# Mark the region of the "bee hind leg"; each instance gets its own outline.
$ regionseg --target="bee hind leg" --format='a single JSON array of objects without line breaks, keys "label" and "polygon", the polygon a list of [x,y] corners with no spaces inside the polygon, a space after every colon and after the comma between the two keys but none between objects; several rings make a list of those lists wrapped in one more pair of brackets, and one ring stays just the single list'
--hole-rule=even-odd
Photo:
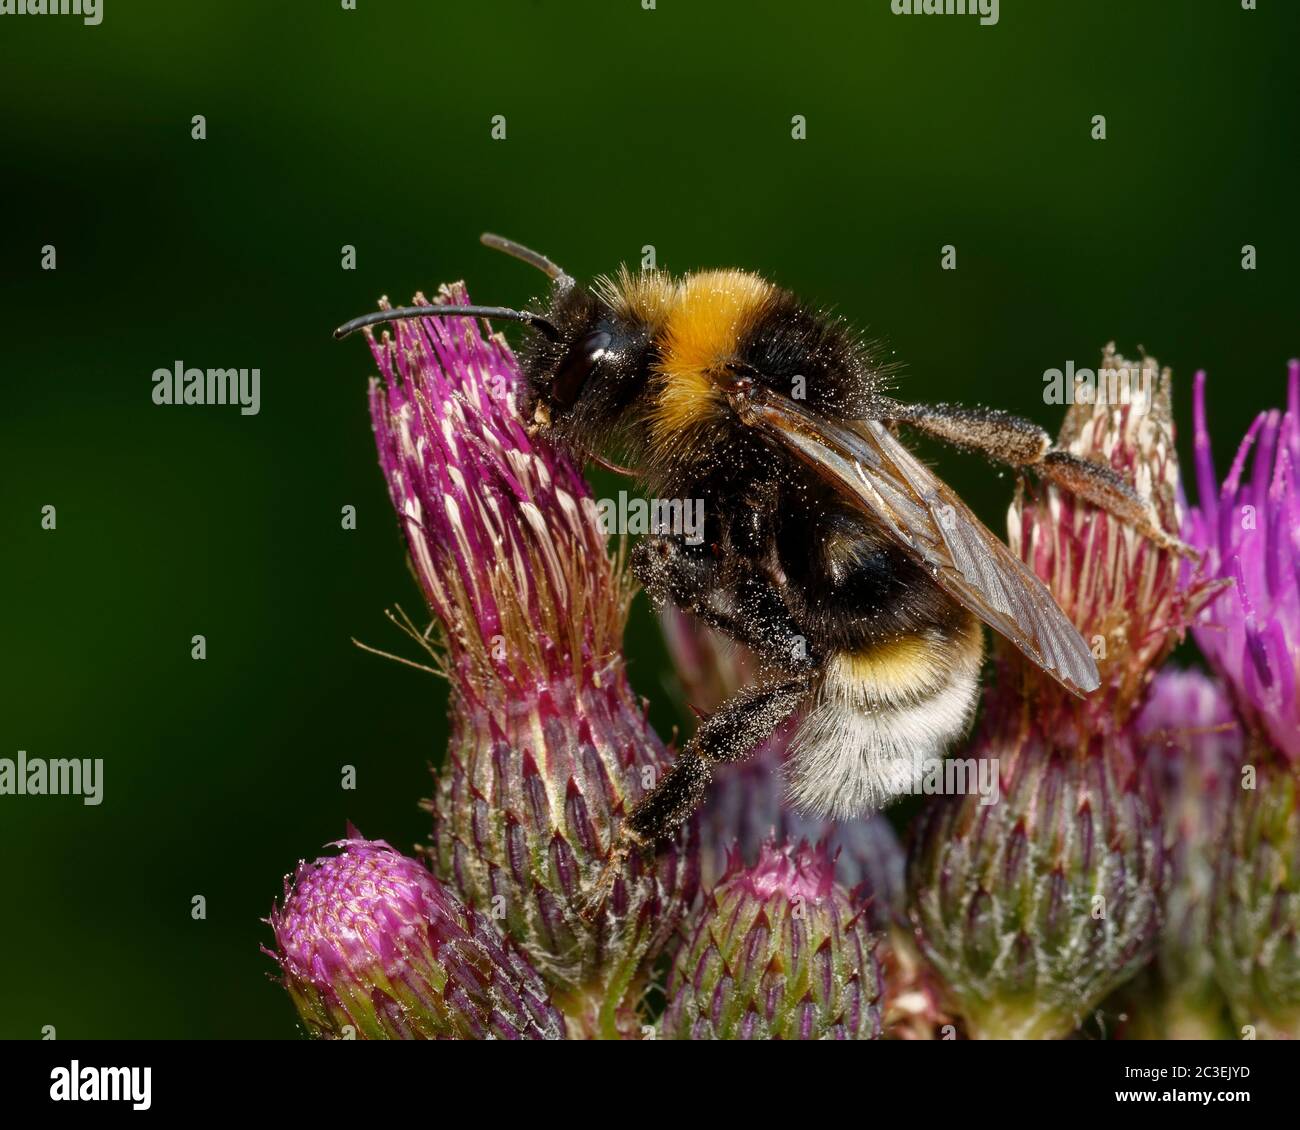
[{"label": "bee hind leg", "polygon": [[780,591],[771,577],[756,569],[746,570],[724,582],[722,562],[705,547],[690,546],[678,537],[655,535],[641,539],[632,554],[632,571],[656,603],[668,601],[751,649],[773,669],[772,681],[738,691],[702,723],[670,769],[622,820],[602,873],[583,899],[581,914],[590,921],[599,913],[632,851],[653,849],[656,842],[671,837],[697,808],[707,790],[715,763],[744,759],[803,704],[811,690],[818,661],[809,654],[805,639],[790,620]]},{"label": "bee hind leg", "polygon": [[699,806],[709,785],[714,764],[745,759],[751,753],[803,704],[813,685],[810,672],[776,683],[741,689],[702,723],[670,769],[625,817],[618,830],[607,863],[583,905],[583,916],[590,919],[600,910],[632,850],[653,848],[657,841],[671,837]]},{"label": "bee hind leg", "polygon": [[781,682],[741,689],[701,724],[672,767],[629,813],[624,824],[644,843],[670,836],[689,817],[703,797],[715,764],[743,760],[799,708],[810,689],[811,677],[804,675]]},{"label": "bee hind leg", "polygon": [[1003,411],[940,403],[932,405],[896,405],[886,418],[891,422],[900,422],[957,447],[981,453],[994,460],[1020,470],[1032,469],[1061,489],[1119,518],[1161,547],[1185,554],[1192,552],[1183,543],[1163,529],[1151,504],[1140,497],[1124,478],[1108,466],[1078,456],[1056,447],[1049,433],[1031,421]]}]

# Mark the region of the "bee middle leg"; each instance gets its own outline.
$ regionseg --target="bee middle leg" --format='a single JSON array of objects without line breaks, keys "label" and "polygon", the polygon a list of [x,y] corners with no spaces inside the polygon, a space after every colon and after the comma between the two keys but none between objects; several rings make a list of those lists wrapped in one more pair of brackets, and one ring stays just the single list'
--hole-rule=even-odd
[{"label": "bee middle leg", "polygon": [[1182,542],[1162,528],[1152,505],[1140,497],[1124,478],[1105,464],[1088,460],[1056,447],[1049,433],[1031,421],[1000,410],[975,408],[942,403],[931,405],[897,405],[888,415],[889,421],[902,423],[962,449],[977,451],[997,461],[1020,470],[1033,469],[1061,489],[1116,516],[1162,548],[1190,552]]}]

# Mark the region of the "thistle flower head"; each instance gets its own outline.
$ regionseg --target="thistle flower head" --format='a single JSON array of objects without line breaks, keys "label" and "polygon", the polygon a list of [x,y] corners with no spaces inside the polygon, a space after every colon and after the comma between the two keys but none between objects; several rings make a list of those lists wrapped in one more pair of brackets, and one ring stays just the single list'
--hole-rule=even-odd
[{"label": "thistle flower head", "polygon": [[797,846],[765,844],[755,865],[747,868],[737,852],[726,874],[710,894],[689,941],[677,954],[668,984],[668,1007],[662,1022],[664,1036],[677,1039],[871,1039],[881,1033],[881,982],[872,933],[857,903],[835,883],[833,864],[824,846],[812,849],[802,842]]},{"label": "thistle flower head", "polygon": [[1251,1028],[1265,1038],[1300,1039],[1300,779],[1291,763],[1274,751],[1255,747],[1256,761],[1246,766],[1240,787],[1234,789],[1216,859],[1209,932],[1213,946],[1216,976],[1238,1025]]},{"label": "thistle flower head", "polygon": [[[370,381],[371,416],[381,463],[419,581],[446,637],[458,693],[478,699],[534,695],[559,681],[599,688],[610,667],[617,665],[631,589],[618,562],[610,560],[589,489],[570,459],[530,436],[519,417],[520,375],[513,355],[499,334],[483,338],[473,318],[454,317],[398,322],[395,331],[369,343],[383,378]],[[438,303],[465,304],[469,295],[460,284],[440,289]]]},{"label": "thistle flower head", "polygon": [[[546,978],[574,1033],[611,1035],[638,1027],[634,1009],[653,958],[674,933],[697,885],[697,854],[689,829],[654,860],[633,856],[596,921],[584,917],[585,898],[607,863],[617,823],[671,762],[629,686],[620,647],[631,591],[621,560],[610,558],[591,493],[572,462],[527,431],[519,417],[520,377],[514,357],[500,337],[482,337],[475,320],[456,317],[403,322],[371,347],[383,378],[370,384],[371,414],[381,462],[417,575],[446,643],[441,664],[451,680],[451,743],[433,800],[435,870],[474,907],[492,910]],[[460,285],[441,290],[439,303],[465,303],[469,298]]]},{"label": "thistle flower head", "polygon": [[421,864],[398,853],[385,843],[355,837],[336,842],[342,854],[300,864],[291,882],[286,876],[284,902],[271,916],[283,980],[301,1016],[314,1035],[337,1038],[469,1038],[554,1039],[563,1036],[563,1020],[551,1004],[541,978],[490,922],[462,906]]},{"label": "thistle flower head", "polygon": [[953,1006],[972,1036],[999,1038],[1059,1038],[1072,1032],[1104,997],[1149,961],[1158,936],[1164,857],[1162,837],[1153,801],[1133,763],[1095,750],[1084,758],[1054,748],[1036,737],[1003,767],[1001,801],[984,807],[977,796],[941,798],[923,810],[916,823],[909,872],[913,919],[923,952],[944,978]]},{"label": "thistle flower head", "polygon": [[1195,639],[1209,661],[1230,686],[1239,711],[1256,736],[1286,756],[1293,766],[1300,762],[1300,440],[1300,361],[1290,362],[1286,411],[1261,412],[1247,433],[1221,486],[1217,481],[1206,421],[1205,374],[1197,373],[1194,406],[1198,505],[1188,519],[1188,539],[1205,554],[1207,572],[1227,583],[1199,618]]},{"label": "thistle flower head", "polygon": [[[1049,483],[1018,494],[1009,514],[1009,542],[1044,582],[1093,650],[1103,683],[1081,707],[1085,728],[1122,726],[1140,705],[1150,677],[1181,637],[1199,600],[1200,587],[1189,584],[1187,560],[1170,544],[1159,544],[1136,527]],[[1058,436],[1058,446],[1077,457],[1100,463],[1119,474],[1148,505],[1150,524],[1174,538],[1182,526],[1178,463],[1173,435],[1170,374],[1151,357],[1133,363],[1115,352],[1113,345],[1106,348],[1094,397],[1075,397]],[[1067,698],[1053,686],[1034,688],[1038,699]],[[1031,684],[1047,678],[1030,671]]]},{"label": "thistle flower head", "polygon": [[1205,553],[1207,568],[1224,586],[1198,620],[1195,639],[1227,686],[1247,732],[1239,783],[1231,791],[1222,833],[1216,844],[1214,884],[1209,930],[1218,980],[1238,1024],[1256,1029],[1261,1035],[1300,1038],[1300,768],[1300,476],[1300,362],[1290,362],[1286,410],[1261,413],[1251,425],[1221,486],[1217,481],[1206,425],[1205,374],[1197,374],[1194,406],[1199,504],[1188,519],[1188,538]]},{"label": "thistle flower head", "polygon": [[1075,396],[1057,443],[1075,457],[1102,463],[1127,481],[1148,512],[1141,522],[1123,520],[1051,484],[1026,489],[1010,508],[1009,539],[1092,646],[1103,685],[1081,702],[1004,647],[999,681],[986,692],[984,719],[970,754],[997,764],[1001,799],[990,806],[978,795],[940,797],[926,808],[915,828],[909,867],[911,914],[922,950],[947,983],[952,1006],[974,1036],[1058,1037],[1073,1031],[1093,1007],[1142,967],[1155,952],[1167,869],[1157,793],[1143,764],[1136,720],[1156,669],[1179,639],[1205,592],[1173,537],[1180,528],[1179,477],[1172,432],[1169,377],[1150,358],[1138,367],[1107,348],[1097,386],[1105,396]]}]

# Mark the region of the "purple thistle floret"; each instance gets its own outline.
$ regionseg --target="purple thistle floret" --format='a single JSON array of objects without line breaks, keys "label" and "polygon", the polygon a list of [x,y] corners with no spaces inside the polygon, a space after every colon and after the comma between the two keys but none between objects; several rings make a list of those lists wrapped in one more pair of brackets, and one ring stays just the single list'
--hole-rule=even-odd
[{"label": "purple thistle floret", "polygon": [[[370,383],[370,409],[377,447],[394,506],[402,521],[415,570],[431,607],[448,634],[449,659],[457,668],[459,692],[499,688],[511,695],[531,695],[566,677],[598,679],[602,668],[617,660],[630,591],[618,563],[609,559],[590,490],[570,459],[530,437],[519,415],[522,391],[517,361],[500,335],[482,336],[474,318],[407,320],[369,345],[383,377]],[[467,303],[468,295],[460,285],[440,291],[439,302]]]},{"label": "purple thistle floret", "polygon": [[[370,384],[370,408],[379,457],[415,568],[441,638],[430,652],[450,683],[450,744],[430,808],[434,818],[433,867],[472,906],[496,914],[544,976],[574,1035],[610,1037],[640,1032],[639,1004],[654,958],[673,937],[698,887],[698,854],[689,828],[653,859],[634,852],[598,915],[588,913],[587,899],[605,868],[619,821],[671,764],[671,756],[646,721],[644,705],[629,686],[620,644],[632,593],[621,553],[611,558],[591,492],[572,460],[529,432],[522,420],[524,390],[517,363],[500,335],[483,336],[475,319],[455,317],[400,322],[371,347],[382,378]],[[440,290],[439,303],[466,304],[468,296],[460,284]]]},{"label": "purple thistle floret", "polygon": [[1249,429],[1222,485],[1218,485],[1207,426],[1204,371],[1196,375],[1194,408],[1198,507],[1190,513],[1186,537],[1205,554],[1206,571],[1228,583],[1226,589],[1202,612],[1195,634],[1200,648],[1232,689],[1238,710],[1254,732],[1296,765],[1300,760],[1300,696],[1297,692],[1300,649],[1300,361],[1290,362],[1286,411],[1260,412]]},{"label": "purple thistle floret", "polygon": [[342,854],[300,864],[292,879],[285,878],[284,904],[270,914],[283,981],[311,1034],[328,1038],[440,1038],[559,1039],[564,1035],[564,1020],[549,1001],[543,980],[491,922],[465,907],[418,862],[401,855],[384,842],[354,837],[336,842]]}]

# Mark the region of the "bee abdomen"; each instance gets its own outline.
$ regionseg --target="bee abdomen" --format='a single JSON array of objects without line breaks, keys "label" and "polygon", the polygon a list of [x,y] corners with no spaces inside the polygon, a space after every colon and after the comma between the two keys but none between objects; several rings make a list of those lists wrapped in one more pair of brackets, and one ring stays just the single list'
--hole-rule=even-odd
[{"label": "bee abdomen", "polygon": [[814,702],[797,732],[786,768],[790,801],[801,811],[837,819],[848,819],[882,807],[898,795],[914,792],[931,762],[943,757],[950,745],[968,730],[977,703],[983,644],[979,623],[973,616],[964,618],[953,630],[932,628],[865,649],[832,653],[824,666]]}]

